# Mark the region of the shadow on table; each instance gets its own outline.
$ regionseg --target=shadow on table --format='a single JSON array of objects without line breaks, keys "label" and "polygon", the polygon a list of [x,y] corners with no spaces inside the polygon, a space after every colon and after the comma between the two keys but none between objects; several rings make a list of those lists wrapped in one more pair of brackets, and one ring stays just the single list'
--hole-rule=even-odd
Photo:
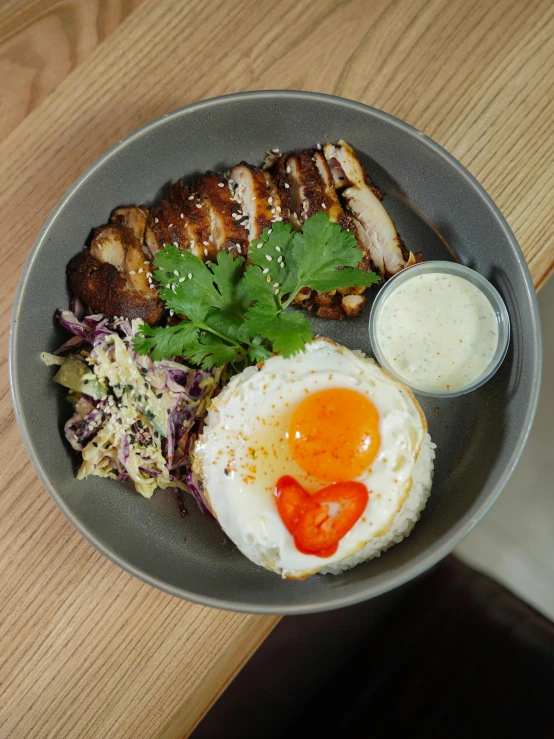
[{"label": "shadow on table", "polygon": [[451,556],[419,580],[371,601],[337,611],[283,619],[192,734],[193,739],[316,736],[389,738],[393,736],[436,738],[554,737],[554,625],[498,584],[466,566]]}]

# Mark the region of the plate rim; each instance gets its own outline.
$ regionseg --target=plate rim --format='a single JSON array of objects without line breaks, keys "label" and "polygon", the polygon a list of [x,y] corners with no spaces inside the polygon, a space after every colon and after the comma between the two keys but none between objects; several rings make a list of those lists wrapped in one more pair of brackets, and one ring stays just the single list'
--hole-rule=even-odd
[{"label": "plate rim", "polygon": [[[171,111],[142,125],[112,145],[83,172],[64,193],[53,208],[38,234],[23,267],[16,292],[10,321],[8,357],[10,390],[17,424],[26,450],[40,480],[57,506],[82,536],[108,559],[144,582],[170,594],[197,604],[229,611],[266,615],[298,615],[331,610],[355,604],[383,594],[419,576],[447,556],[486,514],[499,496],[511,475],[527,443],[538,403],[542,372],[542,341],[537,296],[524,255],[508,223],[490,196],[474,176],[453,156],[435,141],[418,129],[386,112],[353,100],[323,93],[278,89],[242,92],[213,97]],[[298,604],[273,607],[257,602],[234,602],[221,598],[199,595],[166,582],[134,565],[95,537],[69,508],[51,483],[33,445],[26,420],[22,412],[17,363],[18,342],[17,329],[23,295],[35,259],[44,242],[50,228],[67,203],[92,174],[119,151],[135,140],[163,125],[166,121],[176,119],[202,109],[238,101],[276,98],[284,100],[313,100],[353,109],[394,126],[422,141],[461,175],[488,207],[512,247],[524,277],[526,294],[531,307],[534,373],[531,382],[531,395],[516,444],[508,463],[496,483],[466,522],[460,521],[448,535],[443,535],[435,544],[432,551],[424,552],[395,575],[389,577],[385,583],[368,585],[352,595],[333,597],[331,590],[329,600],[315,604]]]}]

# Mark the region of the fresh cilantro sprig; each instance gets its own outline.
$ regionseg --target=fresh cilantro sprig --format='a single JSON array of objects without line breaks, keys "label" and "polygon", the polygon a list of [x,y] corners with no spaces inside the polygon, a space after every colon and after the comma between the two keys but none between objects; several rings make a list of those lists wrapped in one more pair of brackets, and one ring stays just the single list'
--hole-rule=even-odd
[{"label": "fresh cilantro sprig", "polygon": [[135,338],[135,349],[140,354],[150,353],[154,360],[179,356],[206,369],[228,363],[235,364],[263,361],[274,353],[289,356],[301,350],[313,336],[309,323],[303,314],[287,310],[300,290],[306,287],[322,292],[344,287],[367,286],[380,280],[379,276],[357,269],[362,257],[354,236],[330,221],[326,213],[320,212],[305,221],[302,232],[293,232],[290,225],[277,222],[252,244],[249,250],[249,263],[244,271],[244,262],[223,251],[218,252],[217,261],[208,266],[195,256],[169,244],[157,253],[154,262],[157,269],[154,275],[167,308],[182,318],[181,323],[166,327],[151,327],[143,323],[140,335]]}]

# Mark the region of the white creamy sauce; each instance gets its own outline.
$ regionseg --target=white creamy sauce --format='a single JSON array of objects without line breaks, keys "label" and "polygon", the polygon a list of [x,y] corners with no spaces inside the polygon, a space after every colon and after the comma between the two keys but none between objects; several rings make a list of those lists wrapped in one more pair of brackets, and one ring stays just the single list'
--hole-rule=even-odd
[{"label": "white creamy sauce", "polygon": [[468,386],[486,370],[496,351],[499,336],[497,320],[493,307],[481,290],[462,277],[443,273],[426,273],[406,280],[387,297],[379,312],[376,331],[378,341],[385,359],[408,384],[429,392],[461,389]]}]

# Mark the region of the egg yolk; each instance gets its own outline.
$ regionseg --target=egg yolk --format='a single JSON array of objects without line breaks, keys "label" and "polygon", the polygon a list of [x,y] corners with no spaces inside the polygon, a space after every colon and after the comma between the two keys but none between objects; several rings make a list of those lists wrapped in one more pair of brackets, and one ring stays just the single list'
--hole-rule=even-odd
[{"label": "egg yolk", "polygon": [[324,481],[335,482],[352,480],[362,474],[370,465],[376,456],[380,447],[379,420],[378,412],[373,404],[365,395],[353,390],[342,388],[331,388],[311,394],[296,408],[289,425],[288,440],[293,459],[308,474]]}]

